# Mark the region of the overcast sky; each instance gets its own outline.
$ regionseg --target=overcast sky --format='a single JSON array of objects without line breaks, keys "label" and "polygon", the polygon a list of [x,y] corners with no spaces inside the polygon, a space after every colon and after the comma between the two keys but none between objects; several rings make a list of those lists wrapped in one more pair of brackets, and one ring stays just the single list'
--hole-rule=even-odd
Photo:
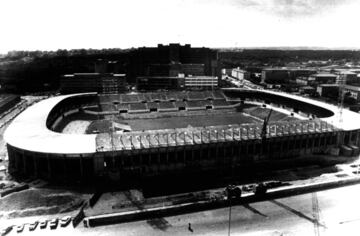
[{"label": "overcast sky", "polygon": [[355,0],[181,0],[0,0],[0,54],[12,50],[48,50],[86,48],[124,48],[144,46],[155,46],[159,43],[165,44],[178,42],[182,44],[189,43],[195,46],[220,47],[259,47],[292,46],[351,47],[360,48],[360,1]]}]

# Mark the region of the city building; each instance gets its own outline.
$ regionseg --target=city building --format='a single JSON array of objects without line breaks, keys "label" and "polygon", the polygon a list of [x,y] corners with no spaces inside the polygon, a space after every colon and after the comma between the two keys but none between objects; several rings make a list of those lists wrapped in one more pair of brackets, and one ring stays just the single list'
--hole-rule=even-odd
[{"label": "city building", "polygon": [[185,78],[182,76],[142,76],[136,78],[136,86],[138,90],[157,90],[161,89],[166,90],[170,90],[174,89],[176,90],[185,88]]},{"label": "city building", "polygon": [[237,68],[232,69],[231,74],[232,77],[237,79],[241,81],[244,80],[249,80],[250,78],[250,73],[244,70],[241,70],[239,67]]},{"label": "city building", "polygon": [[313,87],[311,86],[304,86],[299,88],[299,92],[302,94],[306,94],[310,95],[315,94],[313,93],[317,90]]},{"label": "city building", "polygon": [[357,74],[349,71],[342,71],[341,73],[340,71],[338,78],[337,76],[336,83],[339,84],[348,84],[357,83],[358,81]]},{"label": "city building", "polygon": [[113,74],[91,73],[75,73],[73,74],[68,74],[61,77],[60,82],[60,91],[62,94],[79,93],[87,92],[110,93],[116,93],[121,92],[126,90],[126,74]]},{"label": "city building", "polygon": [[218,78],[215,76],[187,76],[189,77],[185,77],[185,88],[188,89],[213,89],[218,87]]},{"label": "city building", "polygon": [[314,74],[310,76],[309,77],[309,84],[313,85],[326,84],[331,84],[336,83],[336,78],[337,80],[338,75],[330,73],[316,73],[318,74]]},{"label": "city building", "polygon": [[152,76],[168,76],[172,77],[177,76],[180,74],[196,76],[217,76],[219,79],[221,74],[220,68],[218,65],[218,60],[217,51],[207,48],[192,48],[190,44],[187,44],[183,46],[179,44],[169,44],[168,46],[160,44],[156,47],[145,47],[139,48],[130,52],[129,65],[127,69],[127,75],[130,82],[137,82],[137,77]]},{"label": "city building", "polygon": [[233,69],[231,68],[224,68],[222,69],[221,70],[221,74],[224,75],[231,75]]},{"label": "city building", "polygon": [[344,94],[349,93],[350,97],[354,98],[358,103],[360,100],[360,87],[356,86],[348,85],[344,85],[343,92],[346,93]]},{"label": "city building", "polygon": [[322,85],[318,85],[316,90],[318,94],[322,97],[324,97],[336,99],[338,98],[339,90],[339,85],[337,84],[320,84]]},{"label": "city building", "polygon": [[278,84],[287,83],[291,80],[295,80],[298,77],[305,76],[309,76],[316,73],[316,70],[312,68],[279,68],[275,67],[277,68],[266,68],[262,70],[261,77],[261,82],[264,83]]}]

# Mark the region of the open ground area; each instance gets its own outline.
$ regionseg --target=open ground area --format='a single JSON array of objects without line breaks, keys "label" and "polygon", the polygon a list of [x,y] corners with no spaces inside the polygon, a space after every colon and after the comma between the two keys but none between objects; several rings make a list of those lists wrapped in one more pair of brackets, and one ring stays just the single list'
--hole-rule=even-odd
[{"label": "open ground area", "polygon": [[[237,111],[233,110],[228,110],[212,112],[211,111],[179,112],[161,113],[148,115],[142,114],[137,117],[137,114],[132,114],[130,118],[111,116],[106,117],[84,114],[80,112],[66,117],[57,128],[56,130],[63,133],[74,134],[79,134],[99,132],[108,132],[111,128],[112,124],[111,120],[117,123],[122,124],[129,125],[133,131],[152,130],[168,129],[193,127],[216,126],[238,124],[262,123],[264,118],[268,116],[270,109],[252,105],[246,105],[246,109]],[[297,119],[286,114],[276,111],[272,111],[270,118],[270,122],[283,121],[292,121]]]}]

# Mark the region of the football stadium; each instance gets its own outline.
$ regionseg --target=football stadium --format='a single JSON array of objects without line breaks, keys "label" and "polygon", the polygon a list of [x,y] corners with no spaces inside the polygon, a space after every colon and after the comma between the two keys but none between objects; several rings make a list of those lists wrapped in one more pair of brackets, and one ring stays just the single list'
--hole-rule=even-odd
[{"label": "football stadium", "polygon": [[68,180],[87,181],[99,178],[106,178],[117,180],[173,174],[200,173],[210,171],[226,172],[231,169],[255,164],[264,161],[277,161],[317,153],[340,155],[336,151],[358,150],[360,129],[360,115],[345,109],[307,98],[274,91],[229,88],[215,91],[181,91],[120,94],[105,94],[89,93],[65,95],[49,98],[33,105],[20,114],[10,125],[4,135],[7,144],[10,172],[57,181]]}]

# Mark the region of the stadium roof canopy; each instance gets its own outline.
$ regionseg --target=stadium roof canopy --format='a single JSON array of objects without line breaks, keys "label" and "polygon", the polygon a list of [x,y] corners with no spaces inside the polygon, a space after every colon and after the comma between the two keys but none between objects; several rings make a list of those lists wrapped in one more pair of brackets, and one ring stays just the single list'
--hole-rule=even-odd
[{"label": "stadium roof canopy", "polygon": [[[62,154],[88,154],[96,152],[96,134],[65,134],[52,131],[47,128],[46,123],[49,114],[55,105],[67,98],[77,96],[80,94],[73,94],[71,95],[66,95],[50,98],[39,102],[33,105],[16,117],[7,129],[4,135],[5,141],[12,146],[24,150],[28,150],[33,152]],[[342,122],[339,116],[340,112],[339,108],[333,105],[303,97],[296,96],[290,94],[264,90],[256,90],[265,94],[271,94],[300,101],[327,109],[333,112],[335,115],[321,119],[340,129],[347,130],[355,130],[360,129],[360,114],[344,109],[342,112]],[[242,90],[234,87],[234,90]]]},{"label": "stadium roof canopy", "polygon": [[43,100],[35,104],[28,108],[17,117],[15,118],[7,129],[4,135],[5,141],[12,146],[26,150],[44,153],[74,154],[89,153],[94,153],[96,150],[96,144],[95,140],[96,134],[83,135],[79,134],[68,134],[60,133],[49,130],[46,126],[47,117],[54,106],[64,99],[72,96],[76,96],[76,94],[59,96]]}]

